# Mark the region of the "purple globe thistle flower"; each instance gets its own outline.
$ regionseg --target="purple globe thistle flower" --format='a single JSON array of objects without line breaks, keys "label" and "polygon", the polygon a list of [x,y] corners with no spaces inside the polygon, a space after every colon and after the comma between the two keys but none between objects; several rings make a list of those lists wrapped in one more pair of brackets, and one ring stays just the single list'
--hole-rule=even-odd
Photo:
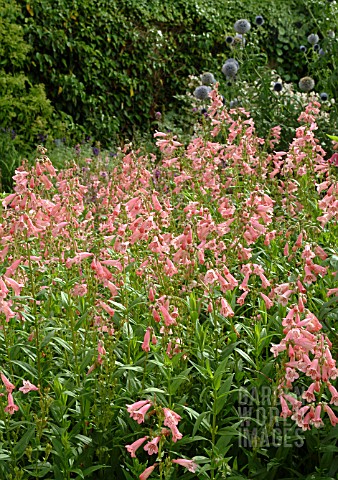
[{"label": "purple globe thistle flower", "polygon": [[226,60],[225,63],[225,64],[230,63],[236,63],[234,64],[238,67],[236,68],[239,68],[239,64],[237,60],[233,58],[230,58]]},{"label": "purple globe thistle flower", "polygon": [[318,52],[320,49],[320,47],[318,43],[316,44],[314,44],[313,47],[314,51]]},{"label": "purple globe thistle flower", "polygon": [[312,45],[314,45],[318,43],[319,41],[319,36],[316,34],[310,34],[307,38],[308,42]]},{"label": "purple globe thistle flower", "polygon": [[206,86],[216,83],[216,81],[213,74],[209,72],[206,72],[201,75],[201,79],[202,85],[208,85]]},{"label": "purple globe thistle flower", "polygon": [[264,19],[261,15],[257,15],[255,18],[255,21],[256,25],[261,26],[264,24]]},{"label": "purple globe thistle flower", "polygon": [[281,92],[283,88],[282,83],[280,82],[275,82],[273,88],[273,90],[277,92]]},{"label": "purple globe thistle flower", "polygon": [[235,22],[234,27],[235,32],[239,33],[240,34],[245,34],[250,31],[251,26],[250,22],[248,20],[244,19],[240,19]]},{"label": "purple globe thistle flower", "polygon": [[328,100],[328,94],[326,92],[322,92],[320,95],[320,99],[324,102]]},{"label": "purple globe thistle flower", "polygon": [[232,36],[227,36],[226,39],[226,43],[231,44],[234,42],[234,37]]},{"label": "purple globe thistle flower", "polygon": [[306,52],[307,50],[306,46],[302,45],[299,47],[299,48],[301,52]]},{"label": "purple globe thistle flower", "polygon": [[305,92],[309,92],[313,89],[315,85],[315,81],[310,77],[307,76],[300,79],[299,84],[298,83],[300,90],[301,90]]},{"label": "purple globe thistle flower", "polygon": [[235,77],[238,71],[238,63],[235,61],[226,61],[223,66],[222,68],[222,72],[227,78],[231,78],[230,79]]},{"label": "purple globe thistle flower", "polygon": [[208,86],[205,86],[203,85],[196,88],[193,94],[197,99],[204,100],[208,98],[208,95],[211,90],[212,89]]},{"label": "purple globe thistle flower", "polygon": [[100,153],[100,149],[97,147],[92,147],[92,149],[93,155],[98,156]]}]

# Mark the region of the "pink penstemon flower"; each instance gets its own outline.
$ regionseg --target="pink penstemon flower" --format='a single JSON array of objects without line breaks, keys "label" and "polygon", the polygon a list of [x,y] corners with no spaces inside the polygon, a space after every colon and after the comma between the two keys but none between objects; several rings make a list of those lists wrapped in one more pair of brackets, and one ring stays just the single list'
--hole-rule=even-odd
[{"label": "pink penstemon flower", "polygon": [[140,480],[147,480],[148,478],[154,470],[156,468],[157,464],[156,462],[155,464],[149,467],[147,467],[139,477]]},{"label": "pink penstemon flower", "polygon": [[15,387],[2,372],[1,374],[1,378],[4,385],[7,391],[10,395],[15,388]]},{"label": "pink penstemon flower", "polygon": [[325,404],[324,405],[324,410],[329,416],[330,421],[332,425],[332,426],[336,426],[338,423],[338,418],[333,411],[329,405]]},{"label": "pink penstemon flower", "polygon": [[19,410],[19,408],[18,406],[14,404],[14,400],[12,394],[13,393],[8,393],[8,404],[5,408],[4,410],[6,413],[10,413],[11,415],[15,413],[15,412]]},{"label": "pink penstemon flower", "polygon": [[221,301],[221,306],[220,313],[225,317],[230,317],[234,316],[234,313],[231,307],[227,301],[222,296]]},{"label": "pink penstemon flower", "polygon": [[25,394],[26,394],[32,391],[37,391],[39,390],[38,387],[37,387],[28,380],[23,380],[23,386],[19,388],[19,392],[20,391]]},{"label": "pink penstemon flower", "polygon": [[129,415],[136,421],[140,424],[144,422],[145,420],[145,416],[152,404],[150,403],[146,403],[146,404],[139,409],[139,410],[134,411]]},{"label": "pink penstemon flower", "polygon": [[316,427],[314,428],[319,428],[324,425],[323,422],[323,420],[321,418],[322,405],[317,405],[315,409],[314,418],[313,416],[311,423]]},{"label": "pink penstemon flower", "polygon": [[174,425],[170,427],[172,435],[172,441],[175,443],[183,437],[182,433],[178,430],[177,426]]},{"label": "pink penstemon flower", "polygon": [[156,436],[154,439],[147,443],[144,447],[144,449],[148,454],[149,455],[157,454],[158,452],[158,444],[161,439],[161,437],[160,436]]},{"label": "pink penstemon flower", "polygon": [[159,308],[163,316],[164,322],[166,326],[176,325],[177,322],[176,321],[169,313],[167,309],[164,305],[160,305]]},{"label": "pink penstemon flower", "polygon": [[163,408],[164,418],[164,425],[169,427],[170,428],[174,425],[178,425],[178,424],[181,419],[180,415],[173,411],[168,408]]},{"label": "pink penstemon flower", "polygon": [[179,459],[174,459],[173,458],[172,463],[175,463],[184,467],[188,469],[187,470],[193,473],[195,473],[197,468],[197,464],[191,460],[181,458]]},{"label": "pink penstemon flower", "polygon": [[[126,404],[128,413],[132,414],[133,413],[138,410],[142,407],[150,402],[149,400],[140,400],[130,405]],[[132,416],[131,414],[130,416]]]},{"label": "pink penstemon flower", "polygon": [[331,397],[330,404],[332,404],[336,406],[338,406],[338,392],[334,386],[329,382],[328,383],[328,388],[331,394]]},{"label": "pink penstemon flower", "polygon": [[148,352],[150,351],[150,341],[152,329],[151,327],[147,327],[144,337],[144,339],[141,347],[143,351]]},{"label": "pink penstemon flower", "polygon": [[125,447],[130,454],[132,458],[136,458],[136,451],[149,437],[147,436],[145,436],[137,440],[131,444],[130,445],[126,445]]}]

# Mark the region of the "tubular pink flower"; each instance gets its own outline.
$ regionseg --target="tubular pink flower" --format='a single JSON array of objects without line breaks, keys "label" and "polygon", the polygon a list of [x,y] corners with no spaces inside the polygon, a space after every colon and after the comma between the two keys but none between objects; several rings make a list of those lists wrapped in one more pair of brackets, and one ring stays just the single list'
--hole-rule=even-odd
[{"label": "tubular pink flower", "polygon": [[157,465],[156,462],[155,464],[145,469],[144,471],[139,477],[140,480],[146,480],[151,474]]},{"label": "tubular pink flower", "polygon": [[151,403],[148,403],[146,404],[138,410],[133,412],[130,416],[139,424],[143,423],[145,420],[145,415],[151,406]]},{"label": "tubular pink flower", "polygon": [[314,426],[316,428],[320,428],[322,425],[323,427],[323,422],[321,418],[321,413],[322,407],[321,405],[317,405],[315,409],[314,417],[313,417],[311,422]]},{"label": "tubular pink flower", "polygon": [[164,322],[166,326],[176,325],[176,320],[171,316],[166,308],[162,305],[160,305],[159,308],[163,316]]},{"label": "tubular pink flower", "polygon": [[220,313],[225,317],[230,317],[234,316],[234,313],[231,307],[227,301],[223,298],[221,298],[221,308]]},{"label": "tubular pink flower", "polygon": [[14,400],[12,394],[13,393],[8,393],[8,404],[5,408],[4,410],[6,413],[10,413],[11,415],[15,413],[15,412],[19,410],[19,408],[18,406],[14,404]]},{"label": "tubular pink flower", "polygon": [[317,382],[316,384],[315,382],[311,384],[307,391],[302,394],[302,398],[306,400],[308,403],[315,402],[315,398],[314,391],[317,391]]},{"label": "tubular pink flower", "polygon": [[324,411],[329,415],[330,421],[332,425],[332,426],[336,426],[338,423],[338,418],[330,407],[326,404],[324,404]]},{"label": "tubular pink flower", "polygon": [[150,351],[150,345],[151,331],[152,331],[151,327],[147,327],[144,337],[144,339],[141,347],[143,351],[148,352]]},{"label": "tubular pink flower", "polygon": [[148,438],[148,436],[145,436],[137,440],[130,445],[126,445],[125,447],[130,454],[132,458],[136,458],[136,454],[135,456],[136,451]]},{"label": "tubular pink flower", "polygon": [[140,400],[142,401],[138,401],[130,405],[126,404],[128,413],[132,414],[133,413],[138,410],[146,404],[149,403],[149,400]]},{"label": "tubular pink flower", "polygon": [[331,396],[330,404],[335,404],[333,405],[338,406],[338,393],[335,387],[330,383],[328,383],[328,388],[330,392],[332,397]]},{"label": "tubular pink flower", "polygon": [[282,409],[280,416],[286,418],[292,415],[292,411],[289,408],[286,401],[282,395],[279,396],[279,397]]},{"label": "tubular pink flower", "polygon": [[269,299],[269,297],[263,293],[261,292],[260,291],[260,296],[261,296],[265,304],[266,308],[266,309],[270,309],[273,305],[273,301]]},{"label": "tubular pink flower", "polygon": [[144,450],[150,455],[159,453],[158,452],[158,444],[161,438],[162,437],[158,436],[151,441],[147,443],[144,447]]},{"label": "tubular pink flower", "polygon": [[175,443],[183,437],[182,433],[178,430],[177,426],[174,425],[170,427],[172,435],[172,441]]},{"label": "tubular pink flower", "polygon": [[8,393],[11,394],[15,387],[7,378],[2,372],[1,374],[1,378],[4,385]]},{"label": "tubular pink flower", "polygon": [[172,462],[182,466],[188,469],[189,472],[195,473],[198,465],[191,460],[181,458],[179,459],[173,459]]},{"label": "tubular pink flower", "polygon": [[177,426],[181,418],[177,413],[167,408],[163,408],[163,412],[165,417],[164,424],[164,425],[169,427],[170,429],[172,425]]},{"label": "tubular pink flower", "polygon": [[20,387],[19,390],[20,391],[25,394],[29,393],[31,391],[37,391],[39,390],[38,387],[37,387],[28,380],[23,380],[23,387]]}]

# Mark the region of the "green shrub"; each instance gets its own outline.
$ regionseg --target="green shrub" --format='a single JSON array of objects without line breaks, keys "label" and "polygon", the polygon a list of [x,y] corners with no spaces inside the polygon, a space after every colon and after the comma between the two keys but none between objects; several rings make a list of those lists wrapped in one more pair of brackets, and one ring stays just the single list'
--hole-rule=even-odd
[{"label": "green shrub", "polygon": [[27,152],[38,140],[37,136],[48,132],[53,109],[46,95],[43,85],[30,81],[24,72],[27,67],[28,53],[31,48],[24,39],[22,26],[17,24],[20,14],[20,10],[15,2],[8,2],[0,0],[0,130],[0,164],[2,189],[9,190],[13,171],[20,161],[21,151]]}]

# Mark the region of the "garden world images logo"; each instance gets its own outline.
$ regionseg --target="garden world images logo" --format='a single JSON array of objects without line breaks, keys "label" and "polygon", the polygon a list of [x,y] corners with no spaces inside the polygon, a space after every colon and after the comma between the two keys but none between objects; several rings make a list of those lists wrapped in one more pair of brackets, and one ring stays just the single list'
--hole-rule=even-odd
[{"label": "garden world images logo", "polygon": [[[275,394],[270,387],[264,386],[259,389],[255,388],[249,391],[239,393],[238,408],[238,414],[243,420],[239,427],[239,447],[258,449],[270,447],[296,447],[301,448],[304,444],[304,434],[301,428],[297,426],[291,418],[282,418],[280,415],[280,408],[276,403],[276,399]],[[302,394],[301,389],[294,389],[297,396]]]}]

